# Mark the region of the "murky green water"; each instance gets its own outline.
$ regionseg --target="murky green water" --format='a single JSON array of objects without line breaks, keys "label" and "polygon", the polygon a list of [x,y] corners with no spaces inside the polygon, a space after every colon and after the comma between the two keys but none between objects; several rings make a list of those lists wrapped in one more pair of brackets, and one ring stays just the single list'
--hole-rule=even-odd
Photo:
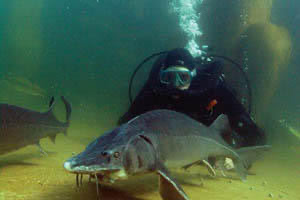
[{"label": "murky green water", "polygon": [[[71,125],[67,138],[61,134],[56,138],[56,144],[52,144],[49,139],[42,139],[41,144],[49,152],[49,156],[42,156],[34,145],[0,157],[0,200],[39,200],[96,199],[96,187],[94,182],[89,183],[86,176],[82,187],[77,188],[75,176],[66,172],[63,168],[63,162],[73,154],[82,151],[88,143],[106,131],[114,128],[120,115],[124,113],[128,107],[128,83],[132,72],[140,61],[153,53],[185,46],[188,39],[179,26],[178,14],[171,11],[168,1],[155,0],[151,1],[139,0],[128,1],[118,0],[87,0],[81,1],[57,0],[2,0],[0,4],[0,103],[8,103],[42,111],[46,110],[51,96],[64,95],[72,104],[73,111]],[[253,116],[269,136],[269,141],[273,146],[263,159],[257,162],[250,171],[256,175],[250,175],[245,183],[238,180],[220,177],[211,178],[205,168],[193,168],[188,172],[178,170],[173,172],[191,200],[204,199],[238,200],[243,199],[276,199],[299,200],[300,160],[300,139],[284,126],[291,126],[298,134],[300,129],[300,111],[298,86],[299,80],[300,8],[300,3],[296,0],[286,2],[278,0],[229,0],[226,4],[215,0],[205,0],[194,9],[202,15],[198,22],[203,35],[196,40],[202,45],[207,44],[218,54],[228,56],[245,65],[253,87]],[[112,186],[104,186],[101,190],[101,199],[132,199],[159,199],[157,175],[149,175],[120,182]],[[146,78],[151,65],[147,65],[138,73],[134,87],[135,94]],[[64,108],[60,101],[54,111],[60,119],[64,119]]]}]

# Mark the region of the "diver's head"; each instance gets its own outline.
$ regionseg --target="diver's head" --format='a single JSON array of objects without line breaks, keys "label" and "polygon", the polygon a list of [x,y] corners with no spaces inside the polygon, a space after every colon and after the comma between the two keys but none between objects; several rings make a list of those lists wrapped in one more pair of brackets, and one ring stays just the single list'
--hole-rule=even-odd
[{"label": "diver's head", "polygon": [[194,61],[194,59],[187,49],[179,48],[171,51],[167,54],[164,64],[161,69],[160,72],[160,82],[166,86],[182,90],[184,90],[188,89],[190,85],[192,80],[196,75],[196,71]]}]

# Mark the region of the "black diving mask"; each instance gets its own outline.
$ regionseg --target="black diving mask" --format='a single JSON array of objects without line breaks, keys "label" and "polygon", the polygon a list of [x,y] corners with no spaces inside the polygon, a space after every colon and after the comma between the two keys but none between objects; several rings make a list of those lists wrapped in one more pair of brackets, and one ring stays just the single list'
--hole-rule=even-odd
[{"label": "black diving mask", "polygon": [[195,69],[191,71],[185,67],[183,66],[171,66],[173,67],[169,67],[166,69],[162,69],[160,72],[160,82],[167,85],[177,87],[182,87],[189,86],[190,82],[191,84],[192,78],[196,75],[196,71]]}]

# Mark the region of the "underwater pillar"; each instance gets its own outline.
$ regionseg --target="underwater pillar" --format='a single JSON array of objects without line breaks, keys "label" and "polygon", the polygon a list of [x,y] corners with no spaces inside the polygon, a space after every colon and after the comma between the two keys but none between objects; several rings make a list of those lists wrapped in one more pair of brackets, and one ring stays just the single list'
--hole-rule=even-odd
[{"label": "underwater pillar", "polygon": [[282,76],[289,63],[291,52],[291,40],[290,35],[286,28],[276,25],[271,22],[271,13],[273,0],[243,0],[241,13],[242,23],[240,37],[236,39],[238,41],[235,48],[235,55],[241,64],[242,62],[247,71],[252,85],[253,93],[253,114],[258,121],[262,120],[267,110],[270,109],[269,106],[280,82]]},{"label": "underwater pillar", "polygon": [[[285,28],[269,23],[261,23],[259,24],[252,24],[246,29],[244,33],[247,37],[240,40],[239,47],[239,58],[240,62],[246,61],[248,74],[251,81],[253,96],[253,109],[255,117],[258,119],[262,118],[269,107],[268,107],[278,87],[280,80],[288,65],[291,53],[291,39],[289,33]],[[245,56],[244,52],[248,52]]]},{"label": "underwater pillar", "polygon": [[270,108],[268,107],[277,89],[282,74],[285,70],[289,62],[291,51],[291,38],[286,28],[276,25],[271,22],[271,13],[273,0],[228,0],[222,5],[219,0],[208,0],[203,2],[198,12],[201,12],[200,25],[203,29],[203,34],[201,37],[201,43],[206,44],[213,48],[215,54],[219,54],[227,56],[235,60],[242,65],[249,77],[253,92],[253,96],[252,100],[253,104],[252,108],[254,117],[259,121],[263,118],[265,111]]}]

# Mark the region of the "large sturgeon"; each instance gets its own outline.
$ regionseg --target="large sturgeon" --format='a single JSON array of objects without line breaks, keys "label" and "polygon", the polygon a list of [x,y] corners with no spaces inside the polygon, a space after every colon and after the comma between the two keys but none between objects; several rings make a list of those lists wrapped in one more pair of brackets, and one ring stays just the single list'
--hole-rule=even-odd
[{"label": "large sturgeon", "polygon": [[0,155],[19,149],[26,146],[36,144],[44,154],[45,152],[41,147],[39,142],[41,138],[49,137],[53,143],[55,141],[56,135],[61,132],[67,135],[67,129],[70,123],[71,110],[71,106],[63,96],[61,98],[65,105],[66,111],[66,122],[59,122],[53,114],[54,101],[53,97],[50,102],[50,107],[48,111],[44,112],[39,112],[20,107],[14,105],[4,104],[0,104]]},{"label": "large sturgeon", "polygon": [[242,148],[237,151],[231,148],[222,138],[220,134],[229,128],[229,124],[227,116],[223,115],[219,116],[211,126],[207,127],[183,114],[177,112],[166,110],[154,110],[141,115],[113,130],[104,134],[89,144],[83,152],[69,159],[64,163],[64,167],[67,171],[77,174],[77,183],[78,181],[78,174],[88,174],[96,179],[98,194],[98,181],[106,183],[113,182],[118,179],[122,179],[127,178],[132,175],[150,173],[157,173],[159,176],[159,190],[163,199],[168,200],[188,200],[187,196],[179,184],[171,175],[168,168],[179,167],[183,167],[202,160],[207,160],[208,157],[214,157],[218,160],[223,160],[228,157],[232,159],[237,172],[243,181],[246,179],[246,169],[255,159],[257,155],[269,148],[269,146],[261,146]]}]

